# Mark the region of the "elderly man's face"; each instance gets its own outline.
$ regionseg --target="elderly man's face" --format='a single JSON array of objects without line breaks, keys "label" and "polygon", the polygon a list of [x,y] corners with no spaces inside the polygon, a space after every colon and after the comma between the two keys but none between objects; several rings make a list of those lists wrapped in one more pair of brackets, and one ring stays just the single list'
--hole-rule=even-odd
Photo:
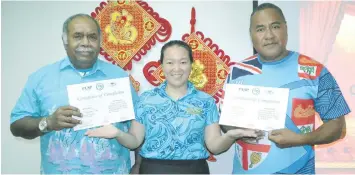
[{"label": "elderly man's face", "polygon": [[268,60],[270,61],[280,59],[287,55],[287,51],[286,48],[288,36],[287,35],[287,26],[284,20],[278,12],[275,9],[269,8],[257,12],[252,16],[250,30],[251,37],[253,45],[256,50],[264,60]]},{"label": "elderly man's face", "polygon": [[100,50],[100,38],[97,27],[94,21],[86,17],[77,17],[70,22],[68,26],[68,34],[67,39],[68,43],[66,47],[67,53],[73,65],[78,69],[84,69],[91,68],[96,61]]}]

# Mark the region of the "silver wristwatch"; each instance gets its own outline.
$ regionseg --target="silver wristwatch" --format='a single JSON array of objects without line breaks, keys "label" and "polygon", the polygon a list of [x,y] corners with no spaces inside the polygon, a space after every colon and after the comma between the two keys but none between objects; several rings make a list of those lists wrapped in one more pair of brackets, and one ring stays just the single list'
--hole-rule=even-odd
[{"label": "silver wristwatch", "polygon": [[48,131],[48,126],[47,117],[43,117],[39,123],[39,130],[43,133],[49,132]]}]

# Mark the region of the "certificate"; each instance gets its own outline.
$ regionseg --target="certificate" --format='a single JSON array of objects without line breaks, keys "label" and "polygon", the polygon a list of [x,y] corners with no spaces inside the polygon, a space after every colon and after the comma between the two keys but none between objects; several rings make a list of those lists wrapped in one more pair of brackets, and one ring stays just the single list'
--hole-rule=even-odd
[{"label": "certificate", "polygon": [[221,114],[219,124],[223,125],[262,130],[267,130],[280,129],[285,127],[286,114],[287,110],[289,91],[289,89],[285,88],[276,88],[256,86],[245,85],[235,84],[227,84],[225,90],[225,95],[221,109]]},{"label": "certificate", "polygon": [[132,99],[130,83],[129,77],[124,78],[112,79],[92,82],[79,84],[69,85],[67,87],[69,102],[70,105],[78,108],[83,115],[82,117],[72,117],[82,121],[82,123],[74,127],[75,131],[109,124],[134,119],[135,117]]}]

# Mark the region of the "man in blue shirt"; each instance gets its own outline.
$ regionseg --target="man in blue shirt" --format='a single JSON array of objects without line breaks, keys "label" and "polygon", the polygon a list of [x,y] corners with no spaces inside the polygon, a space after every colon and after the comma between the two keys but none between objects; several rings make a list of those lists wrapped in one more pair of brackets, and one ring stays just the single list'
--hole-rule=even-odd
[{"label": "man in blue shirt", "polygon": [[[59,174],[66,173],[80,174],[103,173],[107,174],[120,173],[128,173],[130,169],[130,157],[129,150],[121,145],[117,140],[101,138],[90,138],[85,135],[86,130],[73,131],[73,127],[80,123],[80,120],[76,120],[72,116],[82,117],[82,115],[76,107],[68,105],[67,85],[76,84],[109,79],[128,77],[127,72],[116,66],[99,60],[98,56],[100,49],[101,33],[99,24],[91,16],[84,14],[77,14],[68,18],[63,25],[63,34],[62,39],[68,56],[56,63],[45,66],[29,76],[28,80],[24,89],[11,114],[11,131],[14,136],[29,139],[40,137],[41,163],[41,173],[48,174]],[[113,124],[118,128],[124,132],[128,132],[129,121]],[[132,87],[132,93],[133,99],[137,99],[137,96]]]},{"label": "man in blue shirt", "polygon": [[[233,169],[233,173],[238,174],[260,174],[264,173],[271,174],[275,173],[298,174],[315,174],[314,150],[313,145],[330,143],[337,140],[341,137],[342,129],[345,125],[344,115],[348,114],[350,110],[334,78],[328,70],[320,63],[307,56],[286,49],[287,39],[287,24],[281,9],[273,4],[267,3],[261,5],[252,13],[250,21],[250,33],[253,45],[258,54],[244,60],[239,63],[231,70],[229,83],[269,87],[286,88],[290,89],[286,119],[285,128],[268,132],[267,137],[257,141],[252,139],[244,139],[237,141]],[[316,112],[320,117],[325,123],[315,130],[315,122]]]}]

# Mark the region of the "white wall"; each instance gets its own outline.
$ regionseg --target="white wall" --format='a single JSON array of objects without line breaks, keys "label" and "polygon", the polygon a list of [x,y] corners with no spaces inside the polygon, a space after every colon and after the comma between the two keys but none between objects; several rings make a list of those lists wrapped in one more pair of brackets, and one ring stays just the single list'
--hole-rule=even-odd
[{"label": "white wall", "polygon": [[[56,2],[24,2],[2,2],[1,16],[2,20],[2,68],[2,82],[1,116],[2,166],[2,173],[6,174],[13,173],[39,173],[40,156],[39,147],[39,139],[29,141],[12,136],[9,129],[9,115],[27,79],[28,75],[45,65],[57,61],[66,55],[61,39],[62,24],[67,17],[76,13],[91,13],[100,2],[85,2],[66,1]],[[187,1],[152,1],[148,4],[162,17],[168,20],[172,26],[172,34],[170,39],[180,39],[183,34],[190,32],[190,13],[193,5],[196,9],[197,22],[195,31],[201,31],[219,45],[235,62],[251,55],[252,51],[248,30],[249,26],[249,16],[252,10],[252,1],[205,2],[199,1],[195,2]],[[154,87],[148,83],[142,73],[142,69],[147,62],[158,59],[162,43],[157,43],[141,61],[133,63],[132,75],[141,83],[141,92]],[[298,29],[297,22],[290,20],[298,18],[298,9],[294,7],[297,2],[290,3],[276,2],[281,8],[285,8],[285,15],[289,22],[289,47],[298,51]],[[231,150],[217,157],[218,162],[210,164],[211,173],[231,173],[233,151]]]}]

